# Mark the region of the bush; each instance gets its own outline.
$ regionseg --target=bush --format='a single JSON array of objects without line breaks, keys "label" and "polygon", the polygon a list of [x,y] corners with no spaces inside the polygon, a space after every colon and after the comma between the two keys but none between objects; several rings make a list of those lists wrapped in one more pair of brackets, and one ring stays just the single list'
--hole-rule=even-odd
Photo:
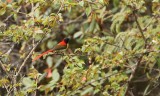
[{"label": "bush", "polygon": [[[116,96],[124,96],[136,95],[134,96],[149,95],[158,96],[159,92],[159,71],[160,61],[159,57],[160,47],[160,25],[159,0],[46,0],[4,0],[0,2],[0,55],[0,91],[0,95],[10,95],[12,94],[20,96],[27,95],[47,95],[66,96],[75,95],[90,96],[98,95],[107,96],[111,95]],[[69,47],[65,50],[55,52],[46,55],[36,61],[32,62],[32,59],[36,57],[39,54],[47,50],[52,48],[65,37],[70,37]],[[46,77],[47,72],[52,73],[50,78]]]}]

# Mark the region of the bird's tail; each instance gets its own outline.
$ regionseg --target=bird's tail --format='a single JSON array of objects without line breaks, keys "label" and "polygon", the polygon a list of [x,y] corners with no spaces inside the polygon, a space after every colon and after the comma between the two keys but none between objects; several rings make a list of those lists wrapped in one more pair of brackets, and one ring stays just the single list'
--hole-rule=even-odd
[{"label": "bird's tail", "polygon": [[32,62],[37,60],[43,56],[44,55],[50,53],[48,52],[53,52],[55,50],[52,49],[50,50],[49,50],[45,52],[44,52],[41,54],[40,54],[33,59]]}]

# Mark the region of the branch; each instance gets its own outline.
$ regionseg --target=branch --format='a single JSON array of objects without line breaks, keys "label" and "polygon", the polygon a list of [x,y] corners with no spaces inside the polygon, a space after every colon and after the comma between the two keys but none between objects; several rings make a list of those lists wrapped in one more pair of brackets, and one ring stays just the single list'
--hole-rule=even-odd
[{"label": "branch", "polygon": [[[131,85],[131,83],[136,74],[136,72],[139,67],[139,65],[140,65],[144,55],[146,55],[144,53],[142,54],[141,55],[137,62],[135,67],[132,72],[132,73],[129,78],[128,83],[124,96],[128,96],[126,95],[129,94],[129,90]],[[139,30],[141,34],[145,44],[144,49],[146,49],[147,45],[147,41],[144,35],[143,30],[141,27],[139,21],[138,23],[138,18],[135,12],[138,10],[134,9],[136,8],[130,5],[127,6],[133,11],[133,16],[134,14],[135,21]],[[127,4],[126,3],[126,5],[127,5]]]},{"label": "branch", "polygon": [[127,87],[125,93],[125,95],[123,96],[127,96],[128,92],[129,94],[129,88],[130,90],[131,83],[136,74],[136,72],[141,62],[144,55],[142,55],[139,59],[135,67],[132,72],[132,73],[129,78]]},{"label": "branch", "polygon": [[45,33],[44,36],[42,38],[32,49],[24,60],[19,69],[15,76],[18,76],[20,72],[26,63],[26,62],[32,54],[32,53],[35,49],[40,43],[44,38],[45,37]]},{"label": "branch", "polygon": [[133,9],[133,14],[135,18],[136,23],[140,32],[145,43],[145,47],[146,49],[147,42],[142,29],[138,21],[138,18],[134,10]]},{"label": "branch", "polygon": [[14,48],[15,44],[13,44],[8,51],[2,54],[2,56],[5,54],[9,55],[12,51]]}]

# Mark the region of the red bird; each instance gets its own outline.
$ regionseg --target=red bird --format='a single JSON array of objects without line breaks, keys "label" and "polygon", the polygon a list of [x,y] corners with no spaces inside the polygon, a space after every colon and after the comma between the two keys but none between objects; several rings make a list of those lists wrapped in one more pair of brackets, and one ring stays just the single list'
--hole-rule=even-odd
[{"label": "red bird", "polygon": [[48,52],[53,52],[53,51],[67,48],[67,45],[69,41],[69,38],[64,38],[61,42],[57,44],[54,48],[42,53],[43,54],[40,54],[33,59],[32,61],[35,61],[42,57],[44,55],[50,53]]}]

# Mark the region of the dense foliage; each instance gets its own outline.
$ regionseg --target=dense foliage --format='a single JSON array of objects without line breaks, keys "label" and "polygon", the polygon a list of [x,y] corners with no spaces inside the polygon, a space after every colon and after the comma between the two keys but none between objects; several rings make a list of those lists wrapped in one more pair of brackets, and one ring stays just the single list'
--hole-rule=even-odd
[{"label": "dense foliage", "polygon": [[[159,96],[160,92],[159,86],[160,60],[160,0],[2,0],[0,3],[0,93],[2,96],[7,95],[12,95],[12,94],[20,96],[26,95],[41,96],[47,95],[64,96],[108,96],[144,96],[148,95]],[[39,54],[47,50],[52,48],[65,37],[70,37],[69,47],[65,50],[47,55],[40,59],[32,63],[32,59]],[[52,78],[46,78],[46,72],[47,68],[52,68]]]}]

